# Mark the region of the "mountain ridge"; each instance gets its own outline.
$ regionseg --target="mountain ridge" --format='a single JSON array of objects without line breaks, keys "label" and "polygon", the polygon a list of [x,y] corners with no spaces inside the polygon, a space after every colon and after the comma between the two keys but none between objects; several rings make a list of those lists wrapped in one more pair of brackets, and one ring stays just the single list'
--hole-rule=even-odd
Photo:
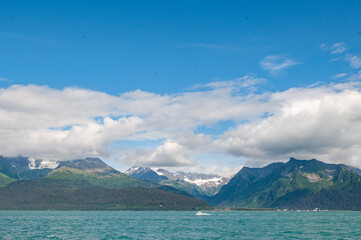
[{"label": "mountain ridge", "polygon": [[223,185],[227,183],[229,179],[215,174],[211,174],[183,172],[179,171],[175,173],[163,169],[144,167],[133,166],[126,171],[124,173],[132,177],[143,180],[151,181],[162,185],[166,185],[173,186],[188,192],[193,195],[202,198],[205,196],[210,196],[216,194]]},{"label": "mountain ridge", "polygon": [[[361,177],[347,166],[343,164],[328,164],[314,159],[308,160],[299,160],[292,158],[287,163],[274,163],[261,168],[250,168],[246,167],[242,169],[225,185],[221,189],[218,194],[211,198],[209,201],[212,205],[221,206],[242,207],[293,208],[297,208],[301,209],[312,205],[313,206],[334,209],[361,209],[361,207],[356,206],[358,195],[354,189],[358,189],[361,184]],[[341,200],[336,204],[323,203],[320,198],[325,199],[325,196],[340,196],[340,191],[347,192],[353,192],[347,195],[351,197],[353,204],[344,203],[344,207]],[[312,204],[302,204],[301,198],[312,200]],[[332,198],[326,201],[332,203]]]},{"label": "mountain ridge", "polygon": [[[281,162],[273,163],[261,168],[244,167],[225,184],[220,189],[214,196],[205,195],[200,186],[203,182],[211,182],[222,178],[217,175],[212,175],[180,172],[172,173],[164,169],[155,169],[138,167],[126,171],[130,175],[135,173],[142,177],[148,177],[148,179],[136,179],[118,171],[108,165],[98,158],[88,158],[57,162],[45,161],[20,156],[11,158],[0,157],[0,192],[4,193],[0,203],[6,203],[8,207],[2,209],[21,209],[22,205],[26,209],[36,209],[36,201],[26,206],[21,204],[22,198],[37,199],[36,195],[49,197],[49,201],[55,203],[56,198],[62,199],[61,194],[69,198],[64,203],[58,202],[54,205],[43,202],[43,206],[52,209],[87,209],[112,209],[116,205],[115,209],[150,209],[145,206],[146,201],[131,198],[139,195],[143,191],[147,191],[148,197],[152,199],[156,199],[151,195],[159,193],[167,199],[169,206],[163,209],[197,209],[192,207],[188,208],[184,205],[178,208],[171,204],[171,198],[178,199],[181,204],[189,203],[208,206],[205,202],[183,201],[182,197],[193,199],[195,197],[205,200],[213,206],[224,207],[291,209],[308,209],[317,208],[333,210],[361,210],[361,182],[360,169],[342,164],[328,164],[315,159],[307,160],[299,160],[292,158],[286,163]],[[103,207],[99,206],[100,200],[94,198],[84,205],[77,201],[84,199],[85,193],[89,193],[104,197]],[[160,210],[157,204],[162,205],[158,200],[150,208]],[[126,202],[118,201],[111,196],[117,196]],[[7,194],[8,190],[15,194],[15,198]],[[133,206],[126,204],[127,200],[131,202]],[[122,190],[129,195],[124,197]],[[43,188],[42,183],[49,188]],[[74,198],[67,193],[73,193]],[[106,198],[113,199],[107,202]]]},{"label": "mountain ridge", "polygon": [[[5,210],[45,210],[49,209],[54,210],[190,210],[209,209],[211,208],[207,203],[188,194],[182,191],[169,186],[165,187],[148,181],[144,181],[133,178],[110,167],[101,160],[97,158],[93,158],[79,159],[59,162],[53,165],[53,169],[49,169],[45,176],[39,176],[29,179],[19,178],[23,172],[34,171],[42,169],[40,160],[36,160],[29,158],[20,157],[18,158],[3,158],[0,167],[3,166],[0,170],[0,209]],[[5,174],[7,173],[17,178],[11,178]]]}]

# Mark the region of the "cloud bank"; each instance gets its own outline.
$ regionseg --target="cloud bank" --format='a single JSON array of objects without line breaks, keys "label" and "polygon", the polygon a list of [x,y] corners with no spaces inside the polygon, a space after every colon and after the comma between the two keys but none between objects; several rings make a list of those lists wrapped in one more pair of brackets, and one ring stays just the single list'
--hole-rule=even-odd
[{"label": "cloud bank", "polygon": [[[200,164],[194,156],[202,152],[215,152],[219,155],[229,155],[247,159],[246,166],[260,166],[276,161],[286,161],[291,156],[304,159],[316,158],[328,162],[343,163],[361,167],[360,161],[361,151],[361,83],[357,80],[340,84],[331,84],[313,87],[295,88],[280,92],[257,93],[250,91],[245,93],[243,89],[263,81],[249,76],[231,81],[209,83],[204,90],[194,90],[173,94],[159,94],[137,90],[114,96],[106,93],[77,88],[53,89],[46,86],[28,85],[15,85],[0,90],[0,154],[6,156],[22,155],[55,160],[65,160],[90,156],[116,159],[126,165],[141,165],[159,167],[193,167]],[[159,143],[153,147],[112,147],[115,141],[152,141]],[[235,124],[225,127],[220,134],[212,131],[203,132],[198,129],[205,126],[211,129],[221,121],[231,121]]]}]

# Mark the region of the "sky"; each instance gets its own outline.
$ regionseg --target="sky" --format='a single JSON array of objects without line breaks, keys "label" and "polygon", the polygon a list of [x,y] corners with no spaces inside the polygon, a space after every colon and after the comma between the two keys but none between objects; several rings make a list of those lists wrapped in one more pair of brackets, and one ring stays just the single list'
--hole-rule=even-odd
[{"label": "sky", "polygon": [[331,163],[341,163],[361,167],[361,1],[35,1],[5,1],[0,2],[0,156],[26,156],[57,161],[89,157],[98,157],[122,172],[133,165],[230,175],[243,166],[260,167],[275,162],[286,161],[291,157],[302,159],[317,159]]}]

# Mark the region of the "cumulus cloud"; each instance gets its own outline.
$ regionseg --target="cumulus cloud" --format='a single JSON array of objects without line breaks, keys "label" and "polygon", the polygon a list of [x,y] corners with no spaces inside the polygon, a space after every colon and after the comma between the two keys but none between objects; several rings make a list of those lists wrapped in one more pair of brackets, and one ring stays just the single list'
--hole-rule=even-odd
[{"label": "cumulus cloud", "polygon": [[[247,160],[248,165],[264,165],[274,161],[285,161],[291,156],[305,159],[316,158],[329,162],[341,162],[352,165],[360,166],[361,146],[361,87],[359,73],[347,77],[353,80],[341,84],[319,85],[302,88],[295,88],[280,92],[269,92],[257,94],[253,92],[247,94],[239,90],[252,85],[259,79],[248,76],[232,81],[210,83],[202,90],[198,89],[169,95],[146,92],[139,90],[128,92],[115,96],[100,92],[76,88],[68,88],[58,90],[43,86],[30,85],[26,86],[16,85],[0,90],[0,154],[7,156],[21,155],[47,159],[64,160],[90,156],[117,159],[125,165],[141,165],[155,167],[181,167],[198,168],[202,167],[195,157],[198,153],[216,151],[218,156],[230,155]],[[117,148],[111,147],[116,140],[140,141],[153,140],[161,143],[153,148],[134,147],[127,149],[121,146]],[[202,126],[209,126],[228,119],[236,123],[220,134],[204,133],[197,131]],[[229,170],[215,167],[224,172]],[[214,162],[204,165],[211,166]]]},{"label": "cumulus cloud", "polygon": [[[177,139],[179,146],[186,146],[179,152],[185,152],[183,156],[188,157],[187,149],[194,151],[190,145],[186,145],[184,138],[188,132],[192,132],[200,125],[216,123],[221,120],[232,119],[247,119],[250,113],[257,115],[258,109],[267,107],[262,105],[251,107],[240,103],[246,100],[247,96],[234,95],[234,90],[230,87],[219,88],[206,91],[187,92],[170,95],[160,95],[139,90],[123,93],[118,96],[112,96],[105,93],[76,88],[66,88],[62,90],[57,90],[44,86],[29,85],[27,86],[16,85],[0,90],[0,135],[0,153],[7,156],[21,154],[27,156],[59,160],[89,156],[107,157],[113,154],[107,147],[116,140],[131,140],[135,141],[147,139],[153,140],[166,139]],[[169,144],[160,149],[153,156],[151,162],[164,162],[165,157],[170,150],[169,146],[178,146]],[[190,164],[186,161],[169,158],[169,165],[173,161],[179,163]],[[254,97],[255,102],[259,101]]]},{"label": "cumulus cloud", "polygon": [[290,67],[293,66],[300,64],[301,63],[297,61],[284,55],[271,55],[264,57],[260,62],[261,67],[265,70],[270,71],[271,74],[275,75],[280,73],[281,71]]},{"label": "cumulus cloud", "polygon": [[131,163],[131,165],[141,166],[162,167],[172,167],[187,166],[191,166],[195,164],[195,160],[190,159],[191,151],[186,146],[182,145],[177,142],[168,139],[165,143],[159,146],[154,150],[142,148],[138,149],[132,149],[128,150],[123,154],[119,160],[127,164]]},{"label": "cumulus cloud", "polygon": [[291,156],[303,159],[316,158],[330,162],[340,162],[360,166],[361,146],[359,139],[361,139],[361,100],[360,83],[355,84],[340,84],[310,88],[298,88],[272,94],[269,101],[277,106],[270,116],[258,119],[246,124],[240,124],[234,129],[229,130],[214,142],[214,146],[222,149],[233,155],[240,156],[246,156],[249,160],[248,165],[262,165],[277,160],[286,160]]},{"label": "cumulus cloud", "polygon": [[193,155],[201,151],[206,149],[209,145],[211,141],[210,137],[202,134],[195,134],[191,132],[187,132],[189,133],[184,133],[165,140],[162,144],[155,148],[156,149],[140,147],[132,149],[127,149],[120,151],[117,155],[119,156],[118,160],[126,164],[134,166],[161,167],[193,167],[197,165],[197,160],[192,158]]}]

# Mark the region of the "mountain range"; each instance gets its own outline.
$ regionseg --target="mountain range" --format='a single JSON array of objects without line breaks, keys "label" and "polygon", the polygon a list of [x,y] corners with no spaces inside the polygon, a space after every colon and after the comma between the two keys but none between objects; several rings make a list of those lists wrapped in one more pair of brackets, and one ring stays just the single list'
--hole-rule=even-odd
[{"label": "mountain range", "polygon": [[189,210],[212,209],[211,205],[218,208],[253,208],[292,209],[312,209],[316,208],[334,210],[361,210],[361,169],[341,164],[328,164],[314,159],[310,160],[298,160],[291,158],[287,163],[279,162],[260,168],[243,167],[231,180],[215,175],[179,172],[173,173],[163,169],[156,169],[141,167],[134,167],[122,173],[111,167],[98,158],[90,158],[56,162],[39,160],[22,156],[10,158],[0,156],[0,209],[7,210],[16,209],[39,210],[49,209],[60,210]]},{"label": "mountain range", "polygon": [[67,161],[55,162],[50,162],[23,157],[8,158],[0,157],[0,209],[16,209],[39,210],[49,209],[60,210],[187,210],[208,209],[211,207],[205,202],[196,198],[185,192],[168,186],[164,186],[147,181],[138,180],[116,170],[107,165],[98,158],[90,158]]},{"label": "mountain range", "polygon": [[358,173],[359,169],[340,164],[328,164],[314,159],[310,160],[298,160],[291,158],[287,163],[274,163],[262,168],[251,168],[245,167],[238,172],[230,181],[227,185],[223,186],[219,192],[209,200],[210,204],[217,206],[260,208],[297,209],[312,209],[317,208],[335,210],[361,210],[361,177]]},{"label": "mountain range", "polygon": [[124,172],[124,173],[134,178],[138,179],[145,180],[164,185],[172,186],[179,189],[183,190],[197,197],[202,198],[207,198],[216,194],[220,190],[222,186],[228,183],[229,178],[224,177],[214,174],[195,173],[185,172],[179,172],[173,173],[164,169],[160,169],[145,167],[133,167]]}]

